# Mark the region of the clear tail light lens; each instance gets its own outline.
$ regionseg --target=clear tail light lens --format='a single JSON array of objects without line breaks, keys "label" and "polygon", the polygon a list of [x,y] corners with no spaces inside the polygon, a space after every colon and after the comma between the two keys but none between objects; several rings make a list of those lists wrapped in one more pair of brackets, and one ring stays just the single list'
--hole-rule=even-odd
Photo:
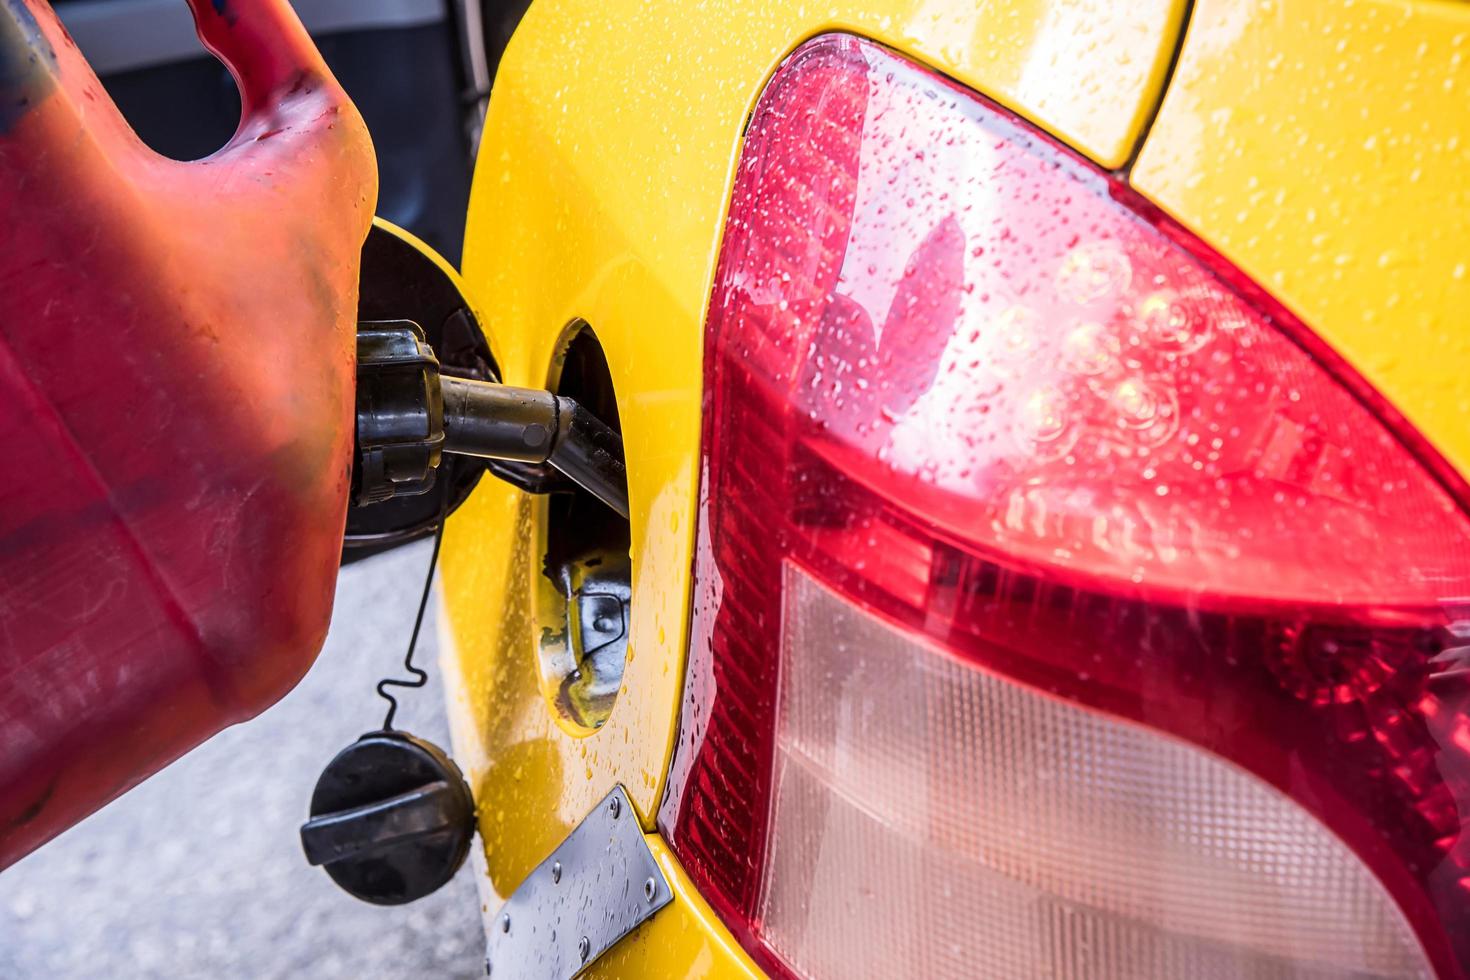
[{"label": "clear tail light lens", "polygon": [[1380,884],[1339,838],[1281,793],[1208,752],[971,668],[845,599],[793,562],[786,567],[773,799],[758,916],[763,941],[805,975],[820,977],[1251,978],[1424,975],[1424,961],[1410,927]]},{"label": "clear tail light lens", "polygon": [[746,137],[708,319],[705,452],[690,659],[679,741],[659,825],[727,923],[772,972],[803,976],[1189,977],[1465,976],[1470,947],[1470,621],[1470,529],[1453,475],[1298,323],[1124,188],[977,97],[868,43],[837,35],[808,42],[781,67],[759,102]]}]

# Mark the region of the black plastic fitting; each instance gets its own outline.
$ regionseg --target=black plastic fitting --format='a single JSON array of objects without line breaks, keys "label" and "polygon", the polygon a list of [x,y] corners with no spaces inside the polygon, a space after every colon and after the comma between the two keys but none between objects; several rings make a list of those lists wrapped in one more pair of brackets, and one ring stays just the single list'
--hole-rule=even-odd
[{"label": "black plastic fitting", "polygon": [[434,485],[444,440],[439,363],[419,326],[408,320],[359,323],[357,337],[356,447],[352,496],[359,506],[428,492]]}]

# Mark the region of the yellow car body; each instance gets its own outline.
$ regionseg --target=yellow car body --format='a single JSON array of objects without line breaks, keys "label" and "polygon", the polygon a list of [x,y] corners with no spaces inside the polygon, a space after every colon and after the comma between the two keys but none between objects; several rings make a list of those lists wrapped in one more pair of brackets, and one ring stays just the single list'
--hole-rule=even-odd
[{"label": "yellow car body", "polygon": [[605,726],[588,732],[558,721],[537,666],[532,606],[545,538],[545,503],[488,479],[448,524],[443,553],[443,645],[456,753],[480,802],[487,916],[615,784],[625,786],[677,899],[594,964],[590,975],[615,977],[760,976],[684,874],[654,827],[677,728],[687,642],[699,472],[704,321],[745,121],[772,72],[804,39],[834,31],[874,39],[1009,108],[1129,183],[1274,295],[1351,365],[1466,478],[1470,472],[1470,4],[1412,0],[982,0],[537,0],[513,39],[495,82],[476,173],[464,252],[463,279],[488,328],[506,382],[544,386],[570,325],[589,323],[605,350],[617,396],[630,480],[634,615],[622,691]]}]

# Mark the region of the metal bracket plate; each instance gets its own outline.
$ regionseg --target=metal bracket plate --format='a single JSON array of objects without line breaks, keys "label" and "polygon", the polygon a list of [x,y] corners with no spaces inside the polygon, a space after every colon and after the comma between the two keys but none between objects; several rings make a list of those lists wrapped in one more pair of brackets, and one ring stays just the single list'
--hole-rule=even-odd
[{"label": "metal bracket plate", "polygon": [[646,842],[636,814],[622,786],[616,787],[516,889],[490,924],[486,966],[488,975],[536,980],[570,980],[645,920],[672,901],[672,891]]}]

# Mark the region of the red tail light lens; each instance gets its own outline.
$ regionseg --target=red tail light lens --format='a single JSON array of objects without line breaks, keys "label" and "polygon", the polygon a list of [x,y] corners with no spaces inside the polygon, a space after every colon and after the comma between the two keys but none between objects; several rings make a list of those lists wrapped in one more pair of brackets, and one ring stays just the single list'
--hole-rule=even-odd
[{"label": "red tail light lens", "polygon": [[803,976],[1464,976],[1470,954],[1470,628],[1462,617],[1470,589],[1470,522],[1387,412],[1356,397],[1357,383],[1295,323],[1111,180],[971,94],[864,41],[830,36],[806,44],[779,70],[754,112],[738,174],[708,321],[706,458],[695,574],[695,615],[681,733],[659,825],[729,925],[771,970]]}]

